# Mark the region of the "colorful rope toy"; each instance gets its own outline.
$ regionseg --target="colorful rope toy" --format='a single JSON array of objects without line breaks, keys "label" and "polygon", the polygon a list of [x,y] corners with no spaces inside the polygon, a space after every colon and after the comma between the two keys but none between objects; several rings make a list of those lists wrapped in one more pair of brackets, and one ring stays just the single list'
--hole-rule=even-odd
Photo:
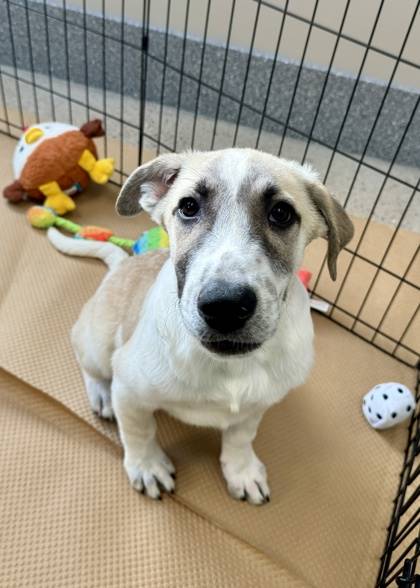
[{"label": "colorful rope toy", "polygon": [[165,249],[169,248],[169,240],[166,231],[161,227],[154,227],[145,232],[136,240],[128,239],[116,236],[113,233],[110,229],[96,226],[82,226],[59,216],[52,209],[42,206],[32,206],[27,213],[27,217],[32,226],[41,229],[47,229],[53,225],[75,235],[76,238],[80,238],[101,241],[108,241],[114,244],[130,251],[134,254],[138,255],[152,250]]}]

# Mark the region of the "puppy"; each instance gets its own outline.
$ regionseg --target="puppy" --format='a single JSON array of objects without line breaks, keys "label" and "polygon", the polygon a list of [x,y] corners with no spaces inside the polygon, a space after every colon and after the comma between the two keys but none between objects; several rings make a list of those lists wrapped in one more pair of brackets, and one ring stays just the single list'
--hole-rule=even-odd
[{"label": "puppy", "polygon": [[353,236],[353,225],[342,207],[333,199],[310,167],[250,149],[229,149],[212,152],[192,152],[162,155],[135,170],[125,183],[115,205],[119,215],[132,216],[145,209],[156,223],[163,224],[170,237],[170,253],[156,252],[132,258],[112,244],[70,239],[50,229],[49,238],[64,253],[102,257],[111,268],[93,298],[86,304],[72,332],[72,342],[92,407],[101,417],[117,419],[124,450],[124,466],[133,487],[156,500],[162,491],[174,492],[174,466],[157,442],[154,412],[161,408],[186,423],[219,428],[222,432],[221,467],[231,496],[259,506],[271,498],[265,467],[255,453],[252,444],[264,411],[306,380],[313,358],[313,329],[307,292],[296,276],[307,244],[319,236],[328,238],[328,265],[331,276],[335,280],[337,255]]}]

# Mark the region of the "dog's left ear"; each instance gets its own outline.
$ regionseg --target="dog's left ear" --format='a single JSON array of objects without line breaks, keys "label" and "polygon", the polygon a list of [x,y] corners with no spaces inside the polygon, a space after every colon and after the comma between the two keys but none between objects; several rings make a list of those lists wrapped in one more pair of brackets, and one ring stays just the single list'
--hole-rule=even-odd
[{"label": "dog's left ear", "polygon": [[328,242],[328,250],[327,255],[329,272],[332,279],[336,279],[337,270],[336,268],[338,255],[342,248],[352,239],[354,232],[354,227],[352,222],[343,208],[330,194],[323,184],[317,182],[311,183],[308,187],[308,192],[312,202],[320,218],[320,232],[315,236],[321,236],[327,238]]},{"label": "dog's left ear", "polygon": [[181,154],[169,153],[160,156],[134,170],[128,178],[122,188],[116,202],[116,209],[118,214],[122,216],[133,216],[139,213],[143,209],[153,216],[153,212],[157,204],[167,193],[174,182],[183,162],[183,157]]}]

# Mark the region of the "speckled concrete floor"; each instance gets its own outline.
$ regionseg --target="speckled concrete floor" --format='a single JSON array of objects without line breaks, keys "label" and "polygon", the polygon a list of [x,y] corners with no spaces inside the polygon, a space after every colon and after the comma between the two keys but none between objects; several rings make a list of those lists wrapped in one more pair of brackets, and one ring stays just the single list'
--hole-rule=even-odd
[{"label": "speckled concrete floor", "polygon": [[[105,119],[102,112],[107,112],[106,122],[107,134],[110,139],[107,145],[110,154],[116,158],[117,169],[129,174],[133,165],[133,159],[125,157],[125,149],[121,147],[119,138],[123,136],[123,143],[131,147],[138,144],[140,114],[138,101],[130,97],[123,97],[108,91],[105,96],[101,89],[90,88],[88,93],[85,86],[72,83],[70,88],[64,80],[54,79],[50,82],[47,76],[20,71],[19,75],[24,82],[18,82],[7,76],[1,76],[9,121],[21,126],[22,121],[19,115],[19,99],[24,113],[24,124],[29,124],[35,120],[35,91],[32,84],[34,79],[37,85],[44,89],[36,89],[39,118],[45,120],[53,118],[65,121],[70,120],[69,102],[66,97],[70,94],[72,99],[71,114],[74,124],[78,125],[95,116]],[[388,173],[390,162],[371,158],[364,158],[365,165],[339,154],[332,155],[332,151],[315,143],[311,143],[306,158],[320,173],[323,178],[332,157],[332,162],[326,181],[327,185],[346,206],[352,214],[365,218],[373,211],[373,219],[396,227],[403,216],[401,227],[420,233],[420,193],[405,184],[416,185],[419,180],[420,168],[394,165],[391,171],[392,178],[386,178],[379,170]],[[230,147],[233,143],[236,129],[234,124],[219,120],[216,126],[214,119],[198,116],[194,133],[194,113],[181,110],[178,117],[175,109],[170,107],[161,108],[158,104],[147,102],[144,129],[146,135],[144,147],[155,152],[157,144],[146,136],[157,139],[166,147],[177,150],[190,148],[211,149],[214,134],[214,148]],[[306,147],[306,142],[286,136],[282,151],[284,157],[301,160]],[[263,130],[257,147],[277,155],[281,141],[281,136]],[[238,131],[236,145],[243,147],[256,147],[258,129],[240,126]],[[0,117],[6,119],[4,105],[0,99]],[[8,131],[6,123],[0,123],[0,130]],[[51,86],[56,94],[53,100],[49,91]],[[12,135],[19,132],[16,128],[11,128]],[[11,69],[3,68],[7,72],[13,73]]]}]

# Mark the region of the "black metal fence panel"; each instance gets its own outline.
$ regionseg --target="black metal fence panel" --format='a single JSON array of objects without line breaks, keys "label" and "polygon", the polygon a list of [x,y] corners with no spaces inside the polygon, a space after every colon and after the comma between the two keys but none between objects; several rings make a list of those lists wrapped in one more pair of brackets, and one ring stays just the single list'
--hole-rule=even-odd
[{"label": "black metal fence panel", "polygon": [[[420,53],[415,51],[420,33],[419,0],[399,3],[398,20],[384,44],[384,23],[390,22],[389,12],[396,3],[391,0],[375,0],[364,4],[364,21],[354,28],[358,0],[296,2],[292,0],[139,0],[68,0],[6,0],[0,4],[0,131],[17,138],[25,126],[41,120],[58,120],[79,125],[96,115],[104,120],[108,132],[100,147],[117,161],[116,183],[121,184],[136,165],[158,153],[192,148],[205,150],[236,146],[252,147],[314,165],[322,179],[357,221],[355,238],[344,251],[341,277],[335,290],[329,287],[324,258],[317,261],[311,286],[312,294],[329,303],[328,317],[405,364],[415,367],[419,362],[420,210]],[[412,419],[403,470],[376,586],[415,586],[415,564],[420,550],[419,471],[419,412]],[[357,281],[362,269],[365,281]]]}]

